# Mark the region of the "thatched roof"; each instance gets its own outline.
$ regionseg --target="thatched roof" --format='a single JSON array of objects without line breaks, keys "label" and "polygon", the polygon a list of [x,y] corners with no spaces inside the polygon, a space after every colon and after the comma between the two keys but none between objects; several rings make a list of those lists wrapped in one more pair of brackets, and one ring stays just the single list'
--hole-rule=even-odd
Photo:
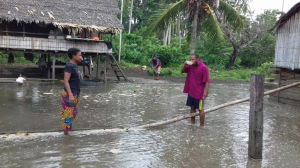
[{"label": "thatched roof", "polygon": [[300,2],[299,2],[291,8],[285,15],[281,16],[279,20],[277,22],[275,27],[278,31],[278,28],[287,22],[292,16],[300,11]]},{"label": "thatched roof", "polygon": [[29,23],[33,22],[38,23],[43,22],[46,24],[52,24],[60,28],[74,28],[95,30],[96,31],[106,33],[114,33],[118,30],[123,27],[119,20],[118,21],[117,14],[120,12],[117,4],[115,0],[0,0],[0,19],[10,21],[17,20],[15,21]]}]

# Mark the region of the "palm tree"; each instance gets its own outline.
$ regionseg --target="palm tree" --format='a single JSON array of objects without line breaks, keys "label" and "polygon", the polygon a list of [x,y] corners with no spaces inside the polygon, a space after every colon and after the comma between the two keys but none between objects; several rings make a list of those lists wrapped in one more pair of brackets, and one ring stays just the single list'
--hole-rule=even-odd
[{"label": "palm tree", "polygon": [[[161,9],[158,10],[149,21],[151,24],[145,32],[145,35],[149,35],[153,32],[160,30],[165,30],[168,26],[168,24],[171,19],[176,20],[176,17],[178,17],[178,12],[184,12],[186,16],[185,20],[186,19],[191,25],[188,37],[190,37],[190,53],[194,53],[197,36],[200,34],[200,31],[205,33],[209,43],[212,45],[216,43],[217,40],[223,39],[223,32],[221,27],[219,23],[215,17],[215,12],[222,16],[224,22],[228,25],[235,29],[242,28],[242,21],[241,17],[237,11],[229,4],[222,0],[176,0],[178,1],[170,0],[166,0],[166,3],[162,5]],[[240,3],[240,7],[248,0],[230,0],[229,2],[237,4]]]}]

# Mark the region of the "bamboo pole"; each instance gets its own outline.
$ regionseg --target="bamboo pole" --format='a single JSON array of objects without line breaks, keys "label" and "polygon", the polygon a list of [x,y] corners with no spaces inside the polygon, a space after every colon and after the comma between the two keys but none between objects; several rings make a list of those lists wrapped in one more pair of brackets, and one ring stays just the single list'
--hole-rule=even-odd
[{"label": "bamboo pole", "polygon": [[[155,123],[150,124],[142,125],[136,128],[143,129],[144,129],[156,127],[173,123],[186,119],[197,116],[200,114],[198,113],[193,113],[195,114],[190,114],[178,117],[165,121],[163,121]],[[246,98],[234,101],[219,105],[219,106],[214,107],[204,111],[206,112],[204,113],[209,113],[220,109],[223,108],[237,104],[249,101],[250,100],[250,96],[249,98]],[[264,96],[267,95],[268,95],[284,90],[300,85],[300,82],[296,82],[298,83],[295,83],[282,87],[272,90],[265,92],[264,91]]]}]

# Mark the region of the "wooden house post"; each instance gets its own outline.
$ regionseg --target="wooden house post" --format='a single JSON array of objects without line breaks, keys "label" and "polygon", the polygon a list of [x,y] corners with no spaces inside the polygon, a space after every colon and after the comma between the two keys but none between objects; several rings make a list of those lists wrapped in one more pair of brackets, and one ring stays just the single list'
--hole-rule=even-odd
[{"label": "wooden house post", "polygon": [[91,71],[92,71],[91,67],[91,63],[92,59],[90,55],[89,57],[89,66],[88,64],[89,68],[89,80],[91,80]]},{"label": "wooden house post", "polygon": [[23,37],[25,37],[25,30],[26,32],[25,27],[25,23],[22,24],[23,30]]},{"label": "wooden house post", "polygon": [[52,78],[51,77],[51,72],[50,71],[51,67],[50,58],[50,54],[47,55],[48,59],[47,66],[48,75],[48,79]]},{"label": "wooden house post", "polygon": [[106,73],[107,65],[107,55],[105,56],[104,67],[104,83],[107,83],[107,77]]},{"label": "wooden house post", "polygon": [[249,122],[249,136],[248,151],[248,155],[250,158],[257,159],[262,159],[262,153],[263,133],[263,108],[264,88],[264,83],[265,77],[264,75],[260,75],[252,74],[251,76],[250,97],[250,101]]},{"label": "wooden house post", "polygon": [[101,56],[97,55],[97,65],[96,76],[96,80],[99,80],[99,69],[100,57]]},{"label": "wooden house post", "polygon": [[83,77],[85,74],[85,63],[83,59]]},{"label": "wooden house post", "polygon": [[54,54],[53,56],[52,54],[52,79],[55,79],[55,67],[56,55],[58,54]]}]

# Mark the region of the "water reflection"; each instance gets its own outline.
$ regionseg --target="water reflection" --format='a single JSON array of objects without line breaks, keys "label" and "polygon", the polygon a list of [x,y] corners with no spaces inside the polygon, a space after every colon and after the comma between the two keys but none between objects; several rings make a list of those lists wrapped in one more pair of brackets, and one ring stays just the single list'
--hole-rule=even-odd
[{"label": "water reflection", "polygon": [[[281,104],[276,104],[265,99],[264,110],[264,132],[263,161],[248,159],[248,124],[249,102],[222,109],[206,115],[206,126],[203,130],[199,128],[199,120],[197,116],[195,125],[191,125],[189,120],[184,121],[146,131],[136,131],[117,133],[109,133],[85,136],[55,137],[42,137],[37,139],[8,141],[0,140],[0,157],[1,167],[118,167],[214,167],[298,167],[300,155],[300,126],[299,121],[300,117],[299,108]],[[92,128],[117,128],[132,127],[180,116],[189,113],[189,108],[185,107],[186,95],[182,94],[183,84],[112,84],[105,87],[86,87],[82,89],[82,99],[78,116],[74,124],[74,129]],[[36,131],[51,130],[60,130],[60,97],[61,85],[42,85],[36,84],[21,90],[0,85],[1,96],[0,130],[5,131],[9,130],[13,131],[32,130]],[[206,109],[229,101],[247,97],[249,90],[249,84],[211,84],[210,94],[205,103]],[[53,89],[53,95],[45,95],[42,93],[48,92]],[[111,152],[115,150],[120,153]]]}]

